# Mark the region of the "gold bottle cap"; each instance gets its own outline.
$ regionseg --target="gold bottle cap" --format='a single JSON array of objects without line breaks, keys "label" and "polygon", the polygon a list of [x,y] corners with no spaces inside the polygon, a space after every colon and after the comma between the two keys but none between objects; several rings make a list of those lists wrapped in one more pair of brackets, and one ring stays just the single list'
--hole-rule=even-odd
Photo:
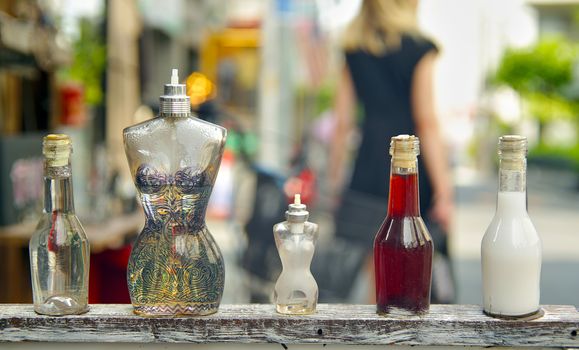
[{"label": "gold bottle cap", "polygon": [[43,154],[45,157],[47,166],[56,167],[65,166],[69,164],[69,158],[72,151],[72,144],[71,140],[69,136],[65,134],[50,134],[45,136],[43,140]]},{"label": "gold bottle cap", "polygon": [[416,167],[416,158],[420,153],[419,142],[419,138],[413,135],[399,135],[391,138],[390,149],[390,154],[392,157],[392,162],[395,167],[412,168]]}]

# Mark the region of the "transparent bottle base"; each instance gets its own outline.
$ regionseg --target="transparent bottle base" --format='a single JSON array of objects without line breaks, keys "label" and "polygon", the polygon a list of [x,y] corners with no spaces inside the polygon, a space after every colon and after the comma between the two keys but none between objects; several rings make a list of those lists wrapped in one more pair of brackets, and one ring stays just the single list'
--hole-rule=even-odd
[{"label": "transparent bottle base", "polygon": [[70,315],[81,314],[87,312],[89,309],[88,304],[84,303],[80,303],[75,299],[71,297],[67,296],[60,296],[56,295],[48,298],[41,304],[34,304],[34,311],[40,314],[53,316]]},{"label": "transparent bottle base", "polygon": [[297,304],[276,304],[276,310],[278,313],[290,315],[305,315],[312,314],[316,312],[316,305],[309,305],[301,303]]}]

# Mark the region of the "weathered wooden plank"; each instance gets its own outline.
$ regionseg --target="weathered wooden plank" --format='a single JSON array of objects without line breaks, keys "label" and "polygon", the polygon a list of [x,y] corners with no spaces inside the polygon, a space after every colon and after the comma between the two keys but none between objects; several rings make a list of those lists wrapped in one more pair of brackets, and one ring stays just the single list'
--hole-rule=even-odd
[{"label": "weathered wooden plank", "polygon": [[579,347],[579,312],[572,306],[544,306],[544,317],[529,321],[500,320],[483,315],[480,306],[468,305],[433,305],[429,314],[422,316],[393,316],[383,317],[375,314],[375,307],[371,305],[320,304],[316,314],[307,316],[286,316],[275,313],[273,305],[258,304],[248,305],[222,305],[218,314],[202,317],[157,318],[146,318],[133,315],[131,305],[91,305],[91,310],[85,315],[58,317],[48,317],[35,314],[31,305],[9,304],[0,305],[0,342],[40,341],[45,342],[99,342],[164,343],[260,343],[305,344],[395,345],[493,346]]}]

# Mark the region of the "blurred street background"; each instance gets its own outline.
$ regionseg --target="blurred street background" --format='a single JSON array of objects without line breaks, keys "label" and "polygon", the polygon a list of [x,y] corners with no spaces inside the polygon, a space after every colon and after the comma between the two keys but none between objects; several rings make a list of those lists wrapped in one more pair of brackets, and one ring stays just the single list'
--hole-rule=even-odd
[{"label": "blurred street background", "polygon": [[[301,193],[311,213],[311,220],[322,227],[317,250],[332,244],[337,196],[329,189],[327,172],[336,88],[343,62],[339,38],[361,4],[355,0],[0,0],[0,303],[32,301],[27,246],[42,207],[42,169],[41,138],[49,132],[68,133],[73,139],[73,167],[76,210],[88,233],[91,246],[90,303],[129,303],[125,271],[132,241],[145,222],[123,152],[122,128],[155,117],[164,84],[169,82],[171,68],[178,68],[196,113],[201,118],[228,128],[228,142],[207,214],[207,222],[227,261],[224,303],[269,302],[280,267],[272,236],[272,224],[284,220],[284,212],[294,193]],[[450,154],[456,198],[454,219],[449,239],[457,292],[455,303],[481,304],[480,242],[494,213],[497,189],[497,140],[500,135],[514,133],[525,135],[529,139],[528,211],[543,241],[542,304],[579,304],[579,0],[420,0],[419,25],[441,48],[436,67],[435,88],[438,115]],[[343,302],[373,303],[364,295],[364,278],[355,279],[362,293],[344,298]],[[358,140],[355,134],[344,142],[344,152],[352,154]],[[325,271],[318,265],[331,266],[332,261],[317,261],[313,271]]]}]

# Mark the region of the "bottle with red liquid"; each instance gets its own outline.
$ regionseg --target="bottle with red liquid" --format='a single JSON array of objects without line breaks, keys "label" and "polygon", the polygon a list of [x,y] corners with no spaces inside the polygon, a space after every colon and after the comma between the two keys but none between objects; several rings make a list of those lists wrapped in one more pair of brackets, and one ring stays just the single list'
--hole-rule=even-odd
[{"label": "bottle with red liquid", "polygon": [[390,313],[409,314],[418,314],[425,313],[429,310],[432,267],[433,246],[431,237],[421,217],[419,207],[418,174],[417,157],[419,153],[419,140],[417,136],[399,135],[391,139],[390,153],[392,157],[388,213],[375,238],[374,247],[375,280],[376,286],[377,313],[382,314]]}]

